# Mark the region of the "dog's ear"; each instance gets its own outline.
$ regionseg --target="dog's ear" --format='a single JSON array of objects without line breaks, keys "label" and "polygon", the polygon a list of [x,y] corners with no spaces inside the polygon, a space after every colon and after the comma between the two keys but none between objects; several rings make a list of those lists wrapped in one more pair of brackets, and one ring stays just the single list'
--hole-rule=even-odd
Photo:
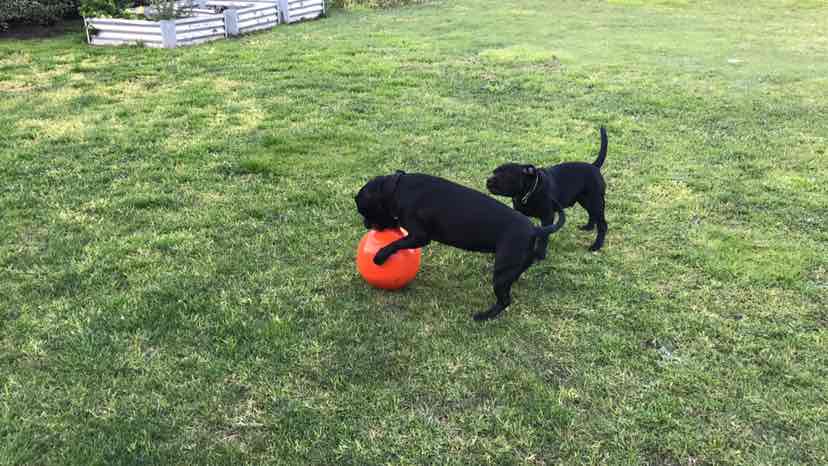
[{"label": "dog's ear", "polygon": [[522,170],[522,174],[534,176],[536,173],[536,167],[532,165],[525,165]]}]

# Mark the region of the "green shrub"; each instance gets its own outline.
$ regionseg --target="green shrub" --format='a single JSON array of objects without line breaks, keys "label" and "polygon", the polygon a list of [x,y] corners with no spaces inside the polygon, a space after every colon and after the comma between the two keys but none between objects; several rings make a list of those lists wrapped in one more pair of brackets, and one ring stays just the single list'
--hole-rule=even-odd
[{"label": "green shrub", "polygon": [[80,11],[81,15],[85,17],[111,17],[134,18],[135,14],[126,11],[126,8],[134,6],[144,6],[147,17],[151,17],[156,20],[171,19],[189,16],[192,5],[178,6],[176,0],[80,0],[81,4]]},{"label": "green shrub", "polygon": [[132,6],[134,0],[80,0],[80,14],[85,17],[118,17],[123,15],[125,8]]},{"label": "green shrub", "polygon": [[414,4],[426,3],[430,0],[329,0],[329,5],[333,7],[346,8],[366,7],[369,8],[383,8]]},{"label": "green shrub", "polygon": [[79,0],[0,0],[0,30],[6,29],[10,23],[24,23],[47,24],[53,23],[66,16],[77,13]]},{"label": "green shrub", "polygon": [[191,3],[186,3],[182,6],[178,5],[176,0],[149,0],[150,7],[153,12],[153,19],[164,20],[174,19],[178,17],[186,17],[191,15],[192,5]]}]

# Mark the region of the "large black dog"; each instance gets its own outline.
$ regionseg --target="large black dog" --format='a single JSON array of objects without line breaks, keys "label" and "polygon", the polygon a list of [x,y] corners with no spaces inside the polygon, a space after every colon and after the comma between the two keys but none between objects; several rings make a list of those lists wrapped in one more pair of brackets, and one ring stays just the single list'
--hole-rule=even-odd
[{"label": "large black dog", "polygon": [[[577,202],[588,212],[589,218],[588,223],[579,228],[590,232],[597,224],[597,237],[589,249],[595,252],[602,247],[608,227],[604,215],[606,186],[600,171],[606,157],[607,149],[607,137],[605,127],[600,127],[601,145],[597,159],[592,164],[581,162],[570,162],[558,164],[545,169],[539,169],[532,165],[509,163],[497,167],[487,182],[487,188],[492,194],[512,197],[514,208],[528,216],[539,218],[544,226],[554,224],[555,213],[572,206]],[[546,255],[548,236],[538,240],[537,259],[544,259]]]},{"label": "large black dog", "polygon": [[495,253],[494,278],[494,289],[497,300],[487,311],[475,314],[474,319],[479,321],[497,317],[511,302],[510,290],[512,285],[533,262],[537,239],[545,239],[563,225],[563,211],[559,223],[544,227],[535,227],[529,219],[488,195],[437,177],[421,174],[408,174],[399,171],[393,175],[376,177],[361,188],[355,199],[359,213],[363,216],[365,227],[379,230],[401,226],[408,231],[406,236],[382,248],[375,256],[374,262],[381,265],[398,250],[424,247],[432,240],[469,251]]}]

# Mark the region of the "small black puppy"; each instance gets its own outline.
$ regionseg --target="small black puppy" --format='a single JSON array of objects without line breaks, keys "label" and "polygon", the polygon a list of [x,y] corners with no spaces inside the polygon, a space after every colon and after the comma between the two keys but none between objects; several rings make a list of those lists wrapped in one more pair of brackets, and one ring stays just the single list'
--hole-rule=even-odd
[{"label": "small black puppy", "polygon": [[[601,145],[597,159],[591,164],[580,162],[571,162],[563,163],[544,169],[539,169],[532,165],[509,163],[499,166],[487,181],[487,188],[492,194],[512,197],[514,208],[528,216],[539,218],[544,226],[554,223],[555,213],[571,206],[577,201],[589,214],[588,223],[580,228],[590,232],[597,224],[597,237],[588,250],[597,251],[602,247],[608,227],[604,215],[606,186],[600,171],[607,153],[607,135],[603,125],[600,129]],[[538,242],[536,257],[541,260],[545,258],[548,241],[548,237],[543,237]]]},{"label": "small black puppy", "polygon": [[380,249],[374,258],[375,263],[381,265],[398,250],[424,247],[432,240],[469,251],[495,253],[494,278],[494,289],[497,300],[487,311],[475,314],[474,319],[479,321],[497,317],[511,302],[510,290],[512,285],[533,262],[537,239],[545,239],[563,225],[563,220],[550,226],[536,227],[529,219],[488,195],[440,178],[423,174],[409,174],[399,171],[393,175],[376,177],[363,186],[355,198],[358,211],[363,216],[365,228],[381,230],[401,226],[407,230],[408,235]]}]

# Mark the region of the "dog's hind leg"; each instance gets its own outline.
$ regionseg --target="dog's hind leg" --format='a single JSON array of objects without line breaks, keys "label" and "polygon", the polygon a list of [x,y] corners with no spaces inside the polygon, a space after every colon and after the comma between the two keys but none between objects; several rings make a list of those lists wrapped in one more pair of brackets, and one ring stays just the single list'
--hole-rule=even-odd
[{"label": "dog's hind leg", "polygon": [[[475,321],[482,321],[495,318],[511,304],[511,286],[532,263],[535,253],[532,247],[525,247],[519,250],[518,244],[510,244],[510,247],[498,248],[495,259],[494,272],[494,290],[497,300],[487,311],[478,313],[473,316]],[[528,238],[523,242],[529,245],[533,238]]]},{"label": "dog's hind leg", "polygon": [[595,228],[596,222],[592,211],[590,207],[590,198],[586,197],[578,197],[577,201],[587,212],[589,216],[588,221],[585,225],[579,226],[578,228],[583,231],[590,231]]},{"label": "dog's hind leg", "polygon": [[589,205],[588,211],[591,225],[593,223],[597,225],[597,235],[595,241],[589,248],[590,251],[598,251],[603,245],[608,227],[604,214],[605,210],[605,204],[604,197],[602,196],[599,198],[593,198]]},{"label": "dog's hind leg", "polygon": [[[548,246],[549,237],[545,235],[541,235],[536,239],[535,248],[535,252],[534,252],[536,260],[543,260],[546,258]],[[553,210],[548,213],[544,214],[541,221],[542,226],[547,226],[555,224],[555,218],[556,212]]]}]

